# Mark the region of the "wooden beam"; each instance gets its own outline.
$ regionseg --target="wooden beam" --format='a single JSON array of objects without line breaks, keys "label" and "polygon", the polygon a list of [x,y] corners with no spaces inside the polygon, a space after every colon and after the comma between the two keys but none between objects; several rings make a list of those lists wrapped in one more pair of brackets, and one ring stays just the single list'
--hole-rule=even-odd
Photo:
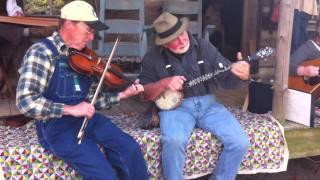
[{"label": "wooden beam", "polygon": [[243,15],[242,22],[243,20],[242,27],[242,37],[241,48],[241,52],[246,56],[250,55],[249,45],[249,41],[257,41],[257,25],[258,19],[257,21],[258,15],[258,5],[259,1],[253,0],[244,0],[243,9]]},{"label": "wooden beam", "polygon": [[58,22],[59,20],[58,18],[54,18],[38,17],[34,17],[16,16],[0,16],[0,22],[9,23],[25,25],[42,26],[46,26],[44,27],[51,26],[58,26]]},{"label": "wooden beam", "polygon": [[290,57],[291,41],[293,21],[294,9],[294,2],[291,0],[282,0],[280,4],[280,17],[278,27],[276,52],[276,68],[275,81],[273,101],[272,114],[275,118],[279,120],[282,125],[285,120],[284,108],[285,104],[284,94],[286,93],[288,84],[289,62]]}]

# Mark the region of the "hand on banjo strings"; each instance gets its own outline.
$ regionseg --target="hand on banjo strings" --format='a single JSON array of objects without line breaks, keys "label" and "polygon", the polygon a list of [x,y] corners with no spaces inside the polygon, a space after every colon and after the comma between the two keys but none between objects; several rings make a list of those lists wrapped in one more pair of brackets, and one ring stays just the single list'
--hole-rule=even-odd
[{"label": "hand on banjo strings", "polygon": [[161,84],[166,88],[164,89],[168,89],[174,91],[178,91],[183,89],[184,82],[187,80],[184,76],[171,76],[173,77],[168,77],[161,80]]},{"label": "hand on banjo strings", "polygon": [[241,79],[242,80],[248,80],[249,78],[250,70],[250,66],[248,62],[244,61],[242,61],[243,57],[242,59],[242,55],[239,51],[237,54],[237,57],[238,61],[232,64],[231,65],[231,72]]}]

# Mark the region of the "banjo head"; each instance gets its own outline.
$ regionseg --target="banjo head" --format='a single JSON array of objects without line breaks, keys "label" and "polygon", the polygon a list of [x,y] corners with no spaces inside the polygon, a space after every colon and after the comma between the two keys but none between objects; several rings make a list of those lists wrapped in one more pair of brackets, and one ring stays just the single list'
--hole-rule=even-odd
[{"label": "banjo head", "polygon": [[166,90],[166,91],[161,94],[155,101],[156,106],[160,109],[163,110],[170,110],[174,109],[180,105],[183,98],[183,93],[179,91]]}]

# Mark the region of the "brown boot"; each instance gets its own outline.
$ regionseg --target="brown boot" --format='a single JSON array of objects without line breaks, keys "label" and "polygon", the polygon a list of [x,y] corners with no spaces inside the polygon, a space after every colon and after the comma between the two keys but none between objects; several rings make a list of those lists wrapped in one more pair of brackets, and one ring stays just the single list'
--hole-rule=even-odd
[{"label": "brown boot", "polygon": [[52,26],[48,27],[30,27],[30,36],[33,37],[44,37],[51,36],[52,34],[56,29],[56,27],[55,26]]}]

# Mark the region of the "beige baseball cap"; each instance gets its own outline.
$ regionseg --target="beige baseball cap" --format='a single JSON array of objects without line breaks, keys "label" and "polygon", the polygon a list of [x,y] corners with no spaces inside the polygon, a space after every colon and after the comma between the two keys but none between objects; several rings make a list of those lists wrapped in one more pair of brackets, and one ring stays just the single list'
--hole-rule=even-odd
[{"label": "beige baseball cap", "polygon": [[99,20],[93,7],[88,3],[84,1],[80,0],[74,0],[76,1],[72,1],[61,8],[61,13],[60,18],[63,19],[75,21],[80,21],[84,22],[89,26],[97,31],[105,30],[109,27],[103,23]]}]

